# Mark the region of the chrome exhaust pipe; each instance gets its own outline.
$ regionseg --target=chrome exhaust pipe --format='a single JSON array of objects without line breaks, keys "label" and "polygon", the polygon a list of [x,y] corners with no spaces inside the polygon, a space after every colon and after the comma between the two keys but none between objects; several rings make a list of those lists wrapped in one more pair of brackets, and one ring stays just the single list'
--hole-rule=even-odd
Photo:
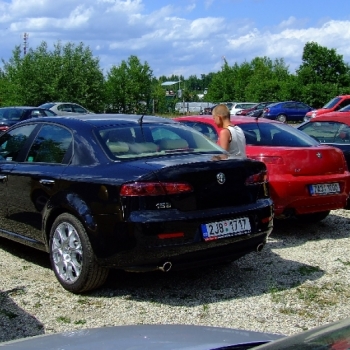
[{"label": "chrome exhaust pipe", "polygon": [[265,244],[261,243],[256,247],[256,251],[259,252],[261,252],[264,246],[264,245]]},{"label": "chrome exhaust pipe", "polygon": [[159,270],[163,272],[168,272],[170,271],[172,267],[172,263],[170,262],[165,262],[163,265],[158,267]]}]

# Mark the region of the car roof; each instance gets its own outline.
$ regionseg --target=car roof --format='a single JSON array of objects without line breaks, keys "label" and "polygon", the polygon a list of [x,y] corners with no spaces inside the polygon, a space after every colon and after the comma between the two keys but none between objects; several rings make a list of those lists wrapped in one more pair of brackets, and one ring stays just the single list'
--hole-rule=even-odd
[{"label": "car roof", "polygon": [[[86,122],[86,125],[89,124],[96,127],[101,127],[109,125],[131,125],[140,124],[141,119],[143,123],[176,123],[169,118],[165,118],[161,117],[146,115],[113,114],[84,114],[82,115],[58,116],[35,118],[35,122],[51,122],[68,126],[69,127],[73,127],[82,122]],[[20,124],[27,123],[33,123],[34,121],[31,119],[24,121]]]},{"label": "car roof", "polygon": [[45,109],[45,108],[33,106],[9,106],[7,107],[0,107],[0,110],[7,109]]}]

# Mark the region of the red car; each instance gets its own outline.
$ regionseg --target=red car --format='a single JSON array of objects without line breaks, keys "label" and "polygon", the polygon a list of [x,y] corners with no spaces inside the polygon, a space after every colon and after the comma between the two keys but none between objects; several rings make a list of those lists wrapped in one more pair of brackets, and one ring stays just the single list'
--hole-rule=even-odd
[{"label": "red car", "polygon": [[[295,128],[287,124],[272,120],[247,117],[231,117],[232,122],[242,128],[246,136],[247,148],[247,156],[254,159],[264,161],[267,166],[272,199],[274,200],[276,218],[295,217],[306,222],[316,222],[325,218],[332,210],[346,208],[350,190],[350,174],[343,153],[340,149],[330,146],[321,144],[315,139]],[[174,118],[174,120],[190,125],[210,138],[217,143],[219,130],[211,116],[186,116]]]},{"label": "red car", "polygon": [[257,111],[262,110],[267,106],[270,104],[274,103],[276,103],[271,101],[269,102],[261,102],[250,108],[244,109],[243,109],[235,114],[238,115],[247,115],[253,112]]},{"label": "red car", "polygon": [[341,95],[335,97],[324,105],[321,109],[314,110],[307,112],[304,118],[304,121],[308,121],[312,118],[317,117],[326,113],[338,111],[343,108],[350,105],[350,95]]}]

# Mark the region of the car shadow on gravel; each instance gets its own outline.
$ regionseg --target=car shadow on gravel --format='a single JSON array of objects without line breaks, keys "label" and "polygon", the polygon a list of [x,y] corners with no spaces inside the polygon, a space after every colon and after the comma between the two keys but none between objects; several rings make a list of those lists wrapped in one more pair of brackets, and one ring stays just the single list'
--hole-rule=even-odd
[{"label": "car shadow on gravel", "polygon": [[51,268],[49,257],[49,254],[45,252],[36,249],[8,239],[0,237],[0,248],[9,253],[21,259],[23,259],[30,263],[32,263],[44,268]]},{"label": "car shadow on gravel", "polygon": [[[95,291],[87,292],[85,296],[95,298],[120,298],[138,301],[152,302],[176,306],[187,306],[191,307],[235,299],[239,299],[270,294],[277,290],[281,291],[297,287],[307,281],[317,280],[324,275],[324,271],[313,266],[301,263],[297,261],[284,259],[272,250],[276,244],[283,244],[283,247],[292,247],[298,244],[291,240],[277,238],[267,244],[261,252],[253,252],[231,263],[222,264],[200,268],[180,271],[140,273],[130,273],[111,269],[110,275],[105,285]],[[45,268],[51,269],[48,254],[5,239],[0,239],[0,248],[22,259]],[[276,235],[287,235],[283,230],[277,229]],[[299,236],[295,241],[299,243]]]},{"label": "car shadow on gravel", "polygon": [[324,275],[324,271],[316,269],[312,266],[295,261],[283,259],[266,245],[262,252],[249,254],[234,262],[196,269],[181,271],[142,273],[138,274],[112,270],[108,280],[102,289],[89,293],[90,297],[126,298],[132,300],[158,303],[176,306],[186,306],[191,307],[235,299],[239,299],[270,294],[277,290],[282,291],[296,287],[307,281],[317,280]]},{"label": "car shadow on gravel", "polygon": [[[36,336],[45,333],[44,329],[44,325],[37,319],[22,309],[15,303],[13,301],[11,297],[17,294],[25,293],[25,287],[21,288],[17,288],[10,290],[0,290],[0,342],[17,339],[24,337]],[[15,335],[14,330],[16,330]]]}]

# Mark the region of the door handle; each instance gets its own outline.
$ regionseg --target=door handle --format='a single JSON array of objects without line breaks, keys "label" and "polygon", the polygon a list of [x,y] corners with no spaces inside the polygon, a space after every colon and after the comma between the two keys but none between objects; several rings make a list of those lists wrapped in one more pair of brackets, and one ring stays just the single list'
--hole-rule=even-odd
[{"label": "door handle", "polygon": [[38,181],[40,182],[39,183],[43,185],[54,185],[55,181],[54,180],[42,179]]},{"label": "door handle", "polygon": [[3,183],[7,181],[7,175],[0,175],[0,182],[4,182]]}]

